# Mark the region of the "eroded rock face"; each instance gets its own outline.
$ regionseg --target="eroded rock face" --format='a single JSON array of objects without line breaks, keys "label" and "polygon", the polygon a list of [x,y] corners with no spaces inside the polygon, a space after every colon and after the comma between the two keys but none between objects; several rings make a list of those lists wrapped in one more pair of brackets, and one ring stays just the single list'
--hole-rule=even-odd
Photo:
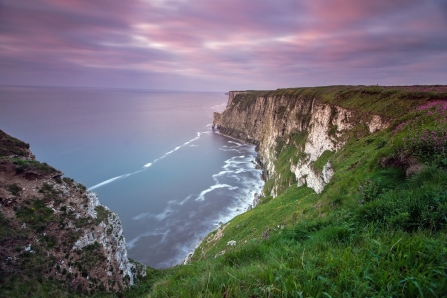
[{"label": "eroded rock face", "polygon": [[[295,175],[298,186],[305,184],[319,194],[326,185],[336,171],[329,162],[322,169],[318,170],[312,165],[327,151],[334,152],[342,148],[346,140],[346,134],[357,125],[362,124],[369,130],[365,133],[371,133],[388,127],[390,122],[378,115],[359,115],[355,112],[338,106],[323,103],[315,97],[295,96],[253,96],[249,98],[250,92],[230,96],[226,110],[221,114],[215,112],[213,124],[220,132],[257,145],[259,163],[263,166],[265,179],[274,179],[279,181],[281,177],[276,173],[275,164],[277,157],[276,147],[282,143],[291,144],[295,136],[306,136],[297,153],[298,162],[290,161],[290,169]],[[270,194],[275,197],[278,193],[278,183],[276,183]]]},{"label": "eroded rock face", "polygon": [[[30,273],[63,281],[71,288],[90,293],[100,290],[117,291],[133,284],[137,275],[145,275],[145,266],[129,262],[122,226],[118,216],[100,203],[96,194],[90,192],[82,185],[68,178],[61,178],[62,173],[47,165],[37,162],[24,143],[0,131],[0,147],[9,149],[2,152],[14,152],[0,157],[0,210],[4,235],[11,235],[1,239],[0,252],[1,270],[13,276],[18,274],[25,276]],[[31,180],[30,173],[34,173]]]}]

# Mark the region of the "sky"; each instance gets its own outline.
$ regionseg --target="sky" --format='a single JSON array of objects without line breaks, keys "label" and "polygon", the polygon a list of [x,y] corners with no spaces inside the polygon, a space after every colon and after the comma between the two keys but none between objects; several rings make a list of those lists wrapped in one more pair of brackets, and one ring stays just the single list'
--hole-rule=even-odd
[{"label": "sky", "polygon": [[219,91],[333,85],[376,85],[447,84],[447,0],[187,0],[0,0],[0,85],[58,86]]}]

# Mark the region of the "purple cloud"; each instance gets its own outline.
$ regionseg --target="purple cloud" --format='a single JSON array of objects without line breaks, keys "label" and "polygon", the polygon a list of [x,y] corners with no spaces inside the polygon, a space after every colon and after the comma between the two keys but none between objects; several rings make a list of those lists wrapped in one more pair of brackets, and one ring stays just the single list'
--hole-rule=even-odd
[{"label": "purple cloud", "polygon": [[416,0],[376,1],[334,0],[302,1],[288,0],[279,2],[271,0],[223,1],[193,0],[131,0],[127,1],[105,0],[25,0],[21,1],[3,0],[0,5],[0,84],[63,85],[112,87],[214,90],[291,87],[295,86],[341,84],[438,84],[447,82],[447,1],[422,1]]}]

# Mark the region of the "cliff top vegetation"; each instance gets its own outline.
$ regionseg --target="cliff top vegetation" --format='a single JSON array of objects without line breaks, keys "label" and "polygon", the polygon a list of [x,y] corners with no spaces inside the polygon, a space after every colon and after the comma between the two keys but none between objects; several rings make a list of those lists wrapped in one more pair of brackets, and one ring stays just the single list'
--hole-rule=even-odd
[{"label": "cliff top vegetation", "polygon": [[314,87],[290,88],[285,88],[274,90],[257,91],[255,90],[245,93],[237,95],[232,102],[233,105],[248,106],[250,102],[258,97],[271,98],[283,97],[297,99],[303,98],[308,99],[317,98],[323,102],[362,112],[371,113],[396,119],[402,116],[412,109],[430,100],[443,100],[447,99],[447,86],[443,85],[417,85],[413,86],[336,86]]}]

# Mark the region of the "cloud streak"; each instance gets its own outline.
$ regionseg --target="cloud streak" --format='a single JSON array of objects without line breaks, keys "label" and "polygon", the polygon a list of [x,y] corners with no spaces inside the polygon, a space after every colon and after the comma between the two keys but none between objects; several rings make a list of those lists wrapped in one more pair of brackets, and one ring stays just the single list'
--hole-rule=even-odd
[{"label": "cloud streak", "polygon": [[21,1],[3,0],[0,5],[0,84],[56,85],[207,90],[218,90],[304,86],[339,84],[408,84],[445,83],[447,64],[447,5],[445,1],[407,0],[385,1],[326,0],[310,1],[285,0],[280,2],[269,0],[225,1],[189,0],[131,0],[127,1],[105,0],[98,1],[78,0],[27,0]]}]

